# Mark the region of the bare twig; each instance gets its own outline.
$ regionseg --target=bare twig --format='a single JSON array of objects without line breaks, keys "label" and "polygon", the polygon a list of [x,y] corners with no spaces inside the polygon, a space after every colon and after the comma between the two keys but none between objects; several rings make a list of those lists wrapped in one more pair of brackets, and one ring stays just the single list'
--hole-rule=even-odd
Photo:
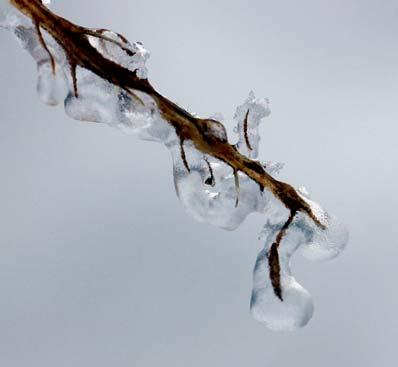
[{"label": "bare twig", "polygon": [[[123,89],[139,91],[145,93],[155,101],[162,116],[170,125],[174,127],[182,145],[185,140],[190,140],[196,149],[206,155],[212,157],[225,163],[234,169],[236,173],[242,172],[256,182],[262,190],[266,188],[271,192],[292,212],[304,212],[321,228],[326,228],[315,215],[307,202],[302,199],[291,185],[277,180],[267,173],[258,161],[254,161],[243,155],[232,145],[212,132],[211,127],[220,123],[212,120],[197,118],[168,99],[155,90],[147,79],[140,79],[136,73],[103,56],[96,48],[92,46],[82,30],[83,28],[72,23],[65,19],[54,14],[39,0],[10,0],[10,3],[43,28],[56,40],[75,65],[87,69],[113,84]],[[189,169],[185,154],[182,148],[181,153],[185,166]],[[75,86],[75,95],[78,90]]]},{"label": "bare twig", "polygon": [[73,59],[69,58],[69,62],[71,75],[72,79],[73,89],[75,98],[78,98],[79,95],[78,94],[77,79],[76,74],[77,64]]}]

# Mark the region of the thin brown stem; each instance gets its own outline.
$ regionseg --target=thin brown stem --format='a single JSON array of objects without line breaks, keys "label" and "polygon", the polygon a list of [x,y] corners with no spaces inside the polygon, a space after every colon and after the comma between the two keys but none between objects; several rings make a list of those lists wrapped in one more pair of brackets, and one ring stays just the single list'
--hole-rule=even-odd
[{"label": "thin brown stem", "polygon": [[240,187],[238,170],[234,169],[233,174],[234,174],[235,186],[236,195],[235,208],[237,208],[239,204]]},{"label": "thin brown stem", "polygon": [[[86,35],[94,37],[114,44],[121,48],[126,54],[130,56],[134,56],[136,54],[135,53],[121,43],[109,37],[102,34],[102,32],[108,31],[104,29],[101,29],[97,31],[95,31],[82,27],[82,33]],[[118,34],[116,35],[123,40],[127,40],[122,36]]]},{"label": "thin brown stem", "polygon": [[56,66],[55,64],[55,60],[47,45],[45,41],[42,33],[40,27],[40,23],[36,21],[37,22],[34,22],[36,30],[39,40],[40,43],[43,48],[47,53],[49,57],[51,65],[52,70],[52,74],[55,75],[55,70]]},{"label": "thin brown stem", "polygon": [[244,136],[245,142],[249,150],[252,151],[253,149],[250,143],[248,135],[248,119],[250,110],[247,110],[247,112],[245,116],[244,123]]},{"label": "thin brown stem", "polygon": [[69,59],[70,69],[70,71],[72,79],[73,89],[75,98],[78,98],[79,94],[78,95],[77,78],[76,73],[77,69],[77,65],[75,61],[73,59]]},{"label": "thin brown stem", "polygon": [[191,171],[187,161],[184,146],[184,139],[182,138],[180,138],[180,152],[181,158],[188,172],[190,172]]},{"label": "thin brown stem", "polygon": [[280,267],[279,254],[278,249],[282,240],[285,235],[288,228],[293,221],[296,214],[293,210],[290,214],[288,219],[278,233],[276,237],[275,241],[272,245],[268,253],[269,274],[271,282],[275,295],[283,302],[283,297],[281,284]]},{"label": "thin brown stem", "polygon": [[210,176],[206,179],[205,184],[212,186],[215,186],[215,179],[212,167],[209,161],[205,156],[204,159],[208,167]]}]

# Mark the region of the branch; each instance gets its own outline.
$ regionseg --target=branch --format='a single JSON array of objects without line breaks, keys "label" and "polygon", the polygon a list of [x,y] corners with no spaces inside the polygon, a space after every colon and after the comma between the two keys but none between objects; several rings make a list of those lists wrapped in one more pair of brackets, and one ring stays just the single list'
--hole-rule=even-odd
[{"label": "branch", "polygon": [[[11,4],[42,28],[48,32],[64,50],[70,62],[75,95],[78,96],[78,86],[75,77],[75,71],[76,65],[89,70],[109,82],[129,92],[133,90],[145,93],[155,101],[163,118],[174,128],[181,142],[181,154],[188,171],[190,167],[184,158],[183,142],[187,140],[191,141],[197,150],[208,156],[222,161],[233,169],[235,176],[241,171],[256,182],[262,190],[265,188],[271,191],[285,206],[291,212],[304,212],[321,228],[326,228],[315,215],[308,204],[300,197],[291,185],[277,180],[266,172],[260,162],[252,160],[242,154],[224,138],[212,131],[226,128],[219,122],[211,119],[197,118],[168,99],[155,90],[147,79],[141,79],[137,76],[136,71],[132,71],[103,56],[97,49],[90,44],[87,34],[108,41],[107,37],[103,37],[98,33],[86,28],[76,25],[61,17],[54,14],[39,0],[10,0]],[[126,50],[124,46],[118,44],[122,49]]]}]

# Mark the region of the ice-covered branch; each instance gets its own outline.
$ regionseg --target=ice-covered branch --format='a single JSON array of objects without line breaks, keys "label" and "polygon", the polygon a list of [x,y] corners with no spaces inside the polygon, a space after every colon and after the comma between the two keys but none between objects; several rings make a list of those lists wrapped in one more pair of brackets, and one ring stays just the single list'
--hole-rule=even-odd
[{"label": "ice-covered branch", "polygon": [[[305,249],[313,258],[320,254],[325,258],[335,256],[345,245],[347,238],[346,231],[330,216],[289,184],[277,180],[272,176],[281,169],[281,164],[257,161],[260,140],[259,127],[262,120],[270,114],[268,101],[257,99],[252,92],[246,101],[237,108],[235,115],[235,132],[239,138],[236,144],[229,144],[225,126],[215,118],[200,118],[183,109],[159,93],[148,81],[146,64],[149,54],[141,43],[130,43],[120,34],[104,29],[89,29],[74,24],[56,15],[40,0],[1,0],[0,26],[9,29],[36,61],[38,69],[38,93],[45,103],[52,105],[64,102],[66,113],[73,119],[105,123],[136,134],[143,139],[163,142],[171,152],[174,166],[174,178],[177,193],[186,210],[195,218],[230,230],[239,226],[249,213],[256,212],[266,215],[267,221],[264,231],[266,247],[260,254],[255,268],[252,304],[253,315],[270,327],[287,329],[302,326],[308,321],[310,306],[302,307],[303,302],[311,302],[307,292],[292,278],[288,265],[291,254],[299,247]],[[283,322],[276,323],[277,318],[283,318]]]}]

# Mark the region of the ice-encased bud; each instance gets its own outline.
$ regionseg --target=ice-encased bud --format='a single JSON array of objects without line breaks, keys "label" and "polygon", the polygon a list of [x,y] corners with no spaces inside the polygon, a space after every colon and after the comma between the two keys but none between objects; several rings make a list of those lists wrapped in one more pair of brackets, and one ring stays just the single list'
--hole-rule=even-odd
[{"label": "ice-encased bud", "polygon": [[236,145],[240,152],[250,158],[258,158],[259,141],[260,142],[259,126],[263,119],[269,116],[271,112],[269,107],[269,103],[268,99],[260,99],[256,98],[254,92],[250,92],[249,96],[244,103],[237,108],[234,117],[235,126],[234,131],[238,136],[238,141]]},{"label": "ice-encased bud", "polygon": [[[204,157],[190,142],[186,142],[183,147],[190,170],[186,168],[182,159],[180,145],[171,146],[174,166],[174,180],[177,194],[187,212],[198,221],[205,222],[229,230],[236,229],[246,218],[250,213],[263,211],[268,199],[268,193],[261,193],[258,184],[239,171],[238,175],[239,187],[236,186],[235,177],[232,169],[224,163],[208,157]],[[208,182],[212,176],[214,182]]]},{"label": "ice-encased bud", "polygon": [[304,326],[308,323],[313,314],[314,308],[311,296],[295,279],[290,273],[282,275],[281,283],[283,291],[283,301],[276,297],[271,284],[267,279],[269,279],[268,252],[264,248],[259,254],[255,266],[253,280],[253,288],[251,300],[251,311],[253,318],[257,321],[262,323],[268,328],[275,331],[291,331]]},{"label": "ice-encased bud", "polygon": [[311,318],[314,310],[312,299],[308,291],[301,286],[292,275],[290,267],[290,261],[291,257],[298,247],[307,241],[310,234],[303,226],[305,220],[302,214],[298,214],[296,218],[289,227],[278,249],[280,270],[280,279],[283,301],[276,296],[271,282],[268,256],[270,247],[275,241],[277,235],[286,220],[281,221],[279,225],[268,223],[268,227],[266,231],[265,247],[258,255],[253,274],[253,287],[251,301],[251,312],[254,319],[262,323],[270,329],[277,331],[291,331],[306,325]]},{"label": "ice-encased bud", "polygon": [[269,251],[283,225],[287,220],[288,214],[286,208],[274,199],[269,200],[265,213],[268,218],[260,237],[265,243],[264,249],[259,253],[253,275],[253,287],[251,303],[251,311],[254,318],[263,323],[270,329],[283,331],[292,330],[306,325],[313,315],[313,306],[310,294],[296,280],[291,273],[290,260],[293,254],[298,250],[307,258],[311,260],[328,260],[337,256],[346,246],[348,239],[348,233],[345,227],[334,217],[330,215],[317,204],[306,197],[301,196],[310,206],[312,211],[317,218],[325,227],[319,226],[305,214],[301,212],[297,213],[282,239],[278,247],[282,301],[276,296],[271,281],[269,265]]}]

